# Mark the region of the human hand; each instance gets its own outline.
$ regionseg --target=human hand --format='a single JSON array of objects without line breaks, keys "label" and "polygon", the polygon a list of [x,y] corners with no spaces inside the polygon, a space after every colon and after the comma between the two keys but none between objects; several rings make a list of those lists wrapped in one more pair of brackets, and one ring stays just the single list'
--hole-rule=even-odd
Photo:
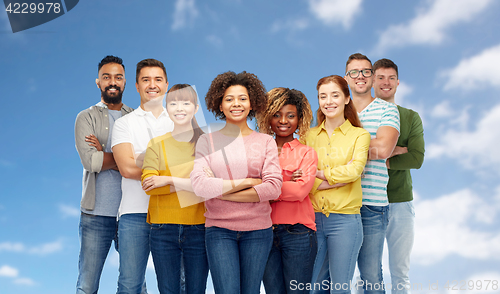
[{"label": "human hand", "polygon": [[292,173],[291,180],[292,181],[296,182],[298,179],[302,177],[303,173],[301,169],[297,169],[296,171]]},{"label": "human hand", "polygon": [[85,136],[85,140],[86,142],[90,142],[89,145],[94,147],[98,150],[96,151],[103,151],[103,150],[102,146],[98,140],[95,136],[96,135],[91,134],[87,136]]},{"label": "human hand", "polygon": [[210,178],[214,178],[215,176],[213,172],[209,167],[205,166],[204,168],[203,166],[203,169],[205,173],[206,176]]},{"label": "human hand", "polygon": [[172,178],[169,176],[152,176],[143,180],[142,187],[145,192],[150,191],[150,190],[172,184]]}]

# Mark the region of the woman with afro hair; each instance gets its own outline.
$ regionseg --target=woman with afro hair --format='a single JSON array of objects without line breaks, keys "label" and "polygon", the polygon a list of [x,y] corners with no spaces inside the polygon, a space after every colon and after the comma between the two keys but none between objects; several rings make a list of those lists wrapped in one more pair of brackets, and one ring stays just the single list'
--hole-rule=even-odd
[{"label": "woman with afro hair", "polygon": [[271,204],[272,208],[272,214],[274,241],[267,263],[263,280],[265,288],[267,294],[292,293],[309,293],[305,286],[301,290],[291,291],[292,283],[305,285],[311,281],[313,267],[317,249],[315,214],[309,197],[309,192],[312,188],[315,181],[318,161],[316,151],[310,147],[302,144],[293,136],[296,132],[302,139],[309,129],[312,118],[312,112],[306,96],[298,90],[285,88],[275,88],[268,92],[269,97],[267,111],[258,117],[259,130],[264,133],[274,135],[278,148],[283,183],[280,197]]},{"label": "woman with afro hair", "polygon": [[276,143],[271,136],[253,131],[248,125],[247,119],[264,112],[267,104],[267,95],[263,84],[254,74],[243,72],[237,74],[230,71],[218,75],[212,82],[205,99],[207,107],[216,117],[225,121],[225,126],[219,131],[202,135],[197,144],[194,168],[191,174],[192,183],[195,194],[206,199],[206,236],[205,240],[208,260],[214,286],[215,294],[251,293],[259,293],[262,278],[273,240],[270,200],[277,199],[281,192],[282,180]]}]

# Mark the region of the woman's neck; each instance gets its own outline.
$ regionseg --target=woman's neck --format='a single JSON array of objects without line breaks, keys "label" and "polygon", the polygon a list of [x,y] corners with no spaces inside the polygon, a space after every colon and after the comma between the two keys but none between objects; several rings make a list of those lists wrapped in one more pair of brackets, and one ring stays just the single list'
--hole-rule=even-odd
[{"label": "woman's neck", "polygon": [[294,140],[293,134],[289,135],[291,136],[282,137],[280,136],[276,136],[275,140],[278,147],[278,148],[282,148],[285,143],[290,142]]},{"label": "woman's neck", "polygon": [[346,119],[345,120],[344,116],[340,116],[338,117],[330,118],[326,118],[325,123],[325,129],[326,129],[328,134],[331,135],[335,129],[339,127],[344,123]]},{"label": "woman's neck", "polygon": [[194,132],[191,123],[184,125],[174,125],[174,129],[171,133],[173,138],[178,141],[183,142],[188,142],[192,139]]},{"label": "woman's neck", "polygon": [[248,125],[246,121],[244,121],[238,124],[227,122],[226,121],[226,125],[219,131],[223,134],[227,136],[237,137],[240,135],[244,137],[250,135],[253,131]]}]

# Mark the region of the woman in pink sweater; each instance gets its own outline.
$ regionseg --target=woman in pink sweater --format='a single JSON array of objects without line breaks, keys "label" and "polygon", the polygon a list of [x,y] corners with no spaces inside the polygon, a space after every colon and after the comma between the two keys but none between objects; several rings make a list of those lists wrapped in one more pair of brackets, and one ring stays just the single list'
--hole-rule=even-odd
[{"label": "woman in pink sweater", "polygon": [[267,103],[267,97],[265,89],[261,82],[255,75],[244,72],[237,74],[233,72],[227,72],[217,76],[213,81],[206,96],[206,106],[216,117],[226,121],[226,125],[219,131],[201,136],[196,146],[196,157],[191,179],[195,194],[206,199],[206,241],[207,256],[216,294],[253,293],[260,293],[260,285],[273,240],[270,200],[277,199],[281,192],[282,180],[276,143],[271,136],[253,131],[247,124],[247,119],[265,110]]},{"label": "woman in pink sweater", "polygon": [[[308,131],[312,117],[312,111],[305,95],[298,90],[285,88],[275,88],[268,92],[269,97],[267,111],[258,117],[259,130],[263,133],[274,134],[279,153],[279,158],[283,179],[283,184],[280,197],[272,205],[272,214],[274,241],[267,263],[263,280],[265,288],[267,294],[290,293],[290,290],[294,290],[294,285],[304,285],[311,282],[312,276],[312,271],[316,255],[317,247],[315,215],[309,196],[309,192],[315,182],[318,160],[316,152],[313,148],[302,144],[294,137],[294,133],[298,133],[299,137],[303,137]],[[293,293],[310,293],[304,286],[301,290],[297,288]]]}]

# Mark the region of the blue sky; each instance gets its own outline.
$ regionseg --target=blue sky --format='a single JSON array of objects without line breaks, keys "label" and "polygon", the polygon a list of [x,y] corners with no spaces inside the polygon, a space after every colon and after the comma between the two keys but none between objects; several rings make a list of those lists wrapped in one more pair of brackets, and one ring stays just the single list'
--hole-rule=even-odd
[{"label": "blue sky", "polygon": [[[398,63],[401,83],[396,98],[400,105],[417,110],[423,118],[426,144],[426,157],[422,169],[413,172],[416,214],[416,239],[412,257],[411,280],[422,287],[417,293],[458,293],[444,287],[449,280],[450,286],[482,281],[483,290],[461,291],[459,293],[495,293],[491,290],[483,291],[488,280],[500,281],[500,191],[499,176],[500,154],[496,146],[500,145],[500,78],[497,74],[500,63],[500,2],[492,0],[439,0],[398,1],[366,0],[238,1],[234,0],[116,1],[82,1],[70,12],[46,24],[15,34],[11,32],[6,12],[0,11],[0,96],[2,100],[0,170],[0,293],[70,293],[75,291],[79,245],[78,230],[82,167],[74,145],[74,121],[78,112],[99,101],[99,91],[95,85],[98,62],[107,54],[123,57],[128,81],[124,94],[124,102],[135,109],[139,104],[139,97],[134,87],[136,63],[145,58],[157,58],[166,64],[170,84],[187,83],[196,85],[204,109],[203,98],[213,78],[224,71],[247,71],[257,74],[268,90],[280,86],[295,88],[305,93],[315,111],[317,107],[315,86],[318,79],[329,74],[343,75],[347,56],[360,51],[375,61],[385,56]],[[117,253],[112,252],[105,267],[101,282],[101,291],[106,294],[115,292],[118,263]],[[157,293],[154,271],[149,267],[147,274],[150,293]],[[205,110],[206,121],[213,122],[213,116]],[[386,261],[383,272],[388,273]]]}]

